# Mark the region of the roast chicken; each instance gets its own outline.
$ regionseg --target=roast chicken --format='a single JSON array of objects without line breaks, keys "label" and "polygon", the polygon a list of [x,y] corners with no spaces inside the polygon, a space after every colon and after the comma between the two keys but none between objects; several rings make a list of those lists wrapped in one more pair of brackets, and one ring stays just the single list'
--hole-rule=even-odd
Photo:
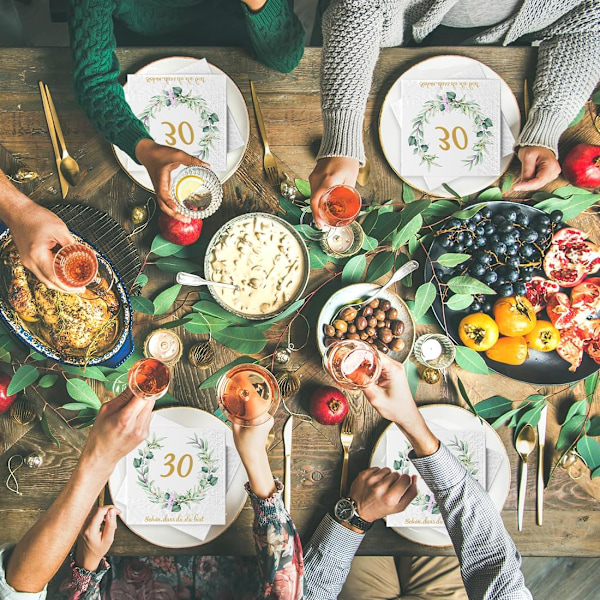
[{"label": "roast chicken", "polygon": [[8,286],[8,301],[27,327],[53,349],[62,355],[80,356],[102,354],[116,338],[119,327],[118,319],[119,303],[115,294],[104,278],[92,287],[88,287],[83,294],[70,294],[49,289],[32,274],[21,262],[16,248],[11,244],[4,253],[4,262],[10,269],[10,280]]}]

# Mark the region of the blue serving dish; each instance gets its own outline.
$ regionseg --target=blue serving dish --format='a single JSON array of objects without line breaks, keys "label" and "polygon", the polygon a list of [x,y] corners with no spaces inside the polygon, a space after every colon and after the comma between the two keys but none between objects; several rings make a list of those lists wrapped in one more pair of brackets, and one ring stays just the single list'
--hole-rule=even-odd
[{"label": "blue serving dish", "polygon": [[[113,276],[113,286],[122,309],[122,313],[119,317],[119,335],[111,348],[101,355],[87,360],[83,357],[66,357],[61,355],[37,335],[28,329],[21,319],[11,306],[7,304],[2,294],[0,294],[0,316],[12,334],[25,344],[44,356],[61,364],[77,366],[103,366],[111,368],[116,368],[128,359],[134,349],[134,344],[132,331],[133,313],[127,290],[119,274],[107,257],[92,244],[72,230],[71,232],[76,239],[94,249],[98,256],[99,265]],[[0,252],[2,252],[11,239],[10,233],[5,224],[0,222]]]}]

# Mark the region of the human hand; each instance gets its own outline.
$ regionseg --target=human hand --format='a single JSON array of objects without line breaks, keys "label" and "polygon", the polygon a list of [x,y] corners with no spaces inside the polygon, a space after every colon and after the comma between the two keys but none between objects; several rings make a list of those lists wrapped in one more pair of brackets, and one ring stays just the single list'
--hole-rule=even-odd
[{"label": "human hand", "polygon": [[320,216],[319,209],[319,202],[322,195],[330,188],[337,185],[347,185],[353,187],[355,186],[360,166],[358,160],[345,157],[331,157],[318,160],[315,167],[309,177],[311,192],[311,209],[316,226],[320,229],[326,225]]},{"label": "human hand", "polygon": [[417,495],[416,476],[402,475],[387,468],[372,467],[361,472],[351,485],[349,497],[356,502],[358,515],[366,521],[371,522],[389,515],[403,511]]},{"label": "human hand", "polygon": [[128,389],[112,400],[103,404],[89,435],[84,454],[95,459],[96,463],[105,467],[110,473],[118,461],[148,437],[150,423],[154,401],[141,398],[133,395],[131,391]]},{"label": "human hand", "polygon": [[75,561],[76,565],[88,571],[96,571],[102,559],[108,552],[114,540],[115,533],[117,528],[117,516],[121,511],[114,506],[109,505],[101,507],[97,507],[92,510],[85,525],[78,537],[76,546]]},{"label": "human hand", "polygon": [[274,418],[271,416],[266,422],[258,426],[248,427],[242,426],[232,422],[232,428],[235,445],[242,460],[247,457],[250,458],[255,457],[260,453],[266,453],[266,447],[268,435],[274,424]]},{"label": "human hand", "polygon": [[210,167],[207,163],[178,149],[158,144],[149,138],[145,138],[139,141],[135,149],[137,159],[147,170],[153,184],[159,206],[168,215],[183,222],[189,223],[191,219],[177,212],[176,206],[171,197],[170,182],[170,175],[172,171],[182,165],[188,166],[195,165]]},{"label": "human hand", "polygon": [[558,177],[561,171],[560,165],[553,151],[545,147],[533,146],[524,146],[519,148],[518,157],[522,164],[520,179],[517,183],[512,186],[512,191],[525,191],[536,190],[551,182]]},{"label": "human hand", "polygon": [[50,289],[71,292],[83,293],[86,288],[73,288],[66,286],[59,281],[54,274],[53,265],[55,254],[51,251],[56,245],[63,246],[73,244],[75,240],[65,224],[57,215],[25,197],[21,197],[19,206],[14,209],[5,219],[9,228],[23,264],[27,268],[43,283]]}]

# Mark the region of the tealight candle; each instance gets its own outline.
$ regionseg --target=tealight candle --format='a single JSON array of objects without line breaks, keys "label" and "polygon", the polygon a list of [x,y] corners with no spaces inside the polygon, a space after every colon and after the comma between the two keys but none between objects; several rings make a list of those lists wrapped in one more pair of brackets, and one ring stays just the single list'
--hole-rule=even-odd
[{"label": "tealight candle", "polygon": [[182,354],[183,347],[180,339],[178,335],[172,331],[167,329],[159,329],[149,334],[144,343],[144,355],[148,358],[154,358],[160,360],[169,366],[172,366],[178,362]]},{"label": "tealight candle", "polygon": [[327,238],[327,242],[329,246],[333,251],[341,253],[346,252],[352,245],[354,241],[354,233],[350,227],[343,227],[330,229]]},{"label": "tealight candle", "polygon": [[436,359],[440,357],[443,351],[442,346],[438,340],[434,339],[427,339],[423,344],[421,348],[421,354],[423,359],[428,362]]}]

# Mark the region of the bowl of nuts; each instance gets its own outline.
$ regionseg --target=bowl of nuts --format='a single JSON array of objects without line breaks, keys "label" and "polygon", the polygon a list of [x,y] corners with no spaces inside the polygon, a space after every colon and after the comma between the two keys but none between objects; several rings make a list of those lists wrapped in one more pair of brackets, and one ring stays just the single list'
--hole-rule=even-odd
[{"label": "bowl of nuts", "polygon": [[371,344],[383,353],[400,362],[405,362],[410,355],[415,341],[415,324],[408,306],[401,298],[389,290],[384,291],[380,296],[359,311],[353,306],[361,303],[377,290],[380,286],[370,283],[359,283],[345,287],[333,294],[323,307],[319,316],[317,327],[317,345],[322,356],[327,346],[339,339],[350,339],[361,340]]}]

